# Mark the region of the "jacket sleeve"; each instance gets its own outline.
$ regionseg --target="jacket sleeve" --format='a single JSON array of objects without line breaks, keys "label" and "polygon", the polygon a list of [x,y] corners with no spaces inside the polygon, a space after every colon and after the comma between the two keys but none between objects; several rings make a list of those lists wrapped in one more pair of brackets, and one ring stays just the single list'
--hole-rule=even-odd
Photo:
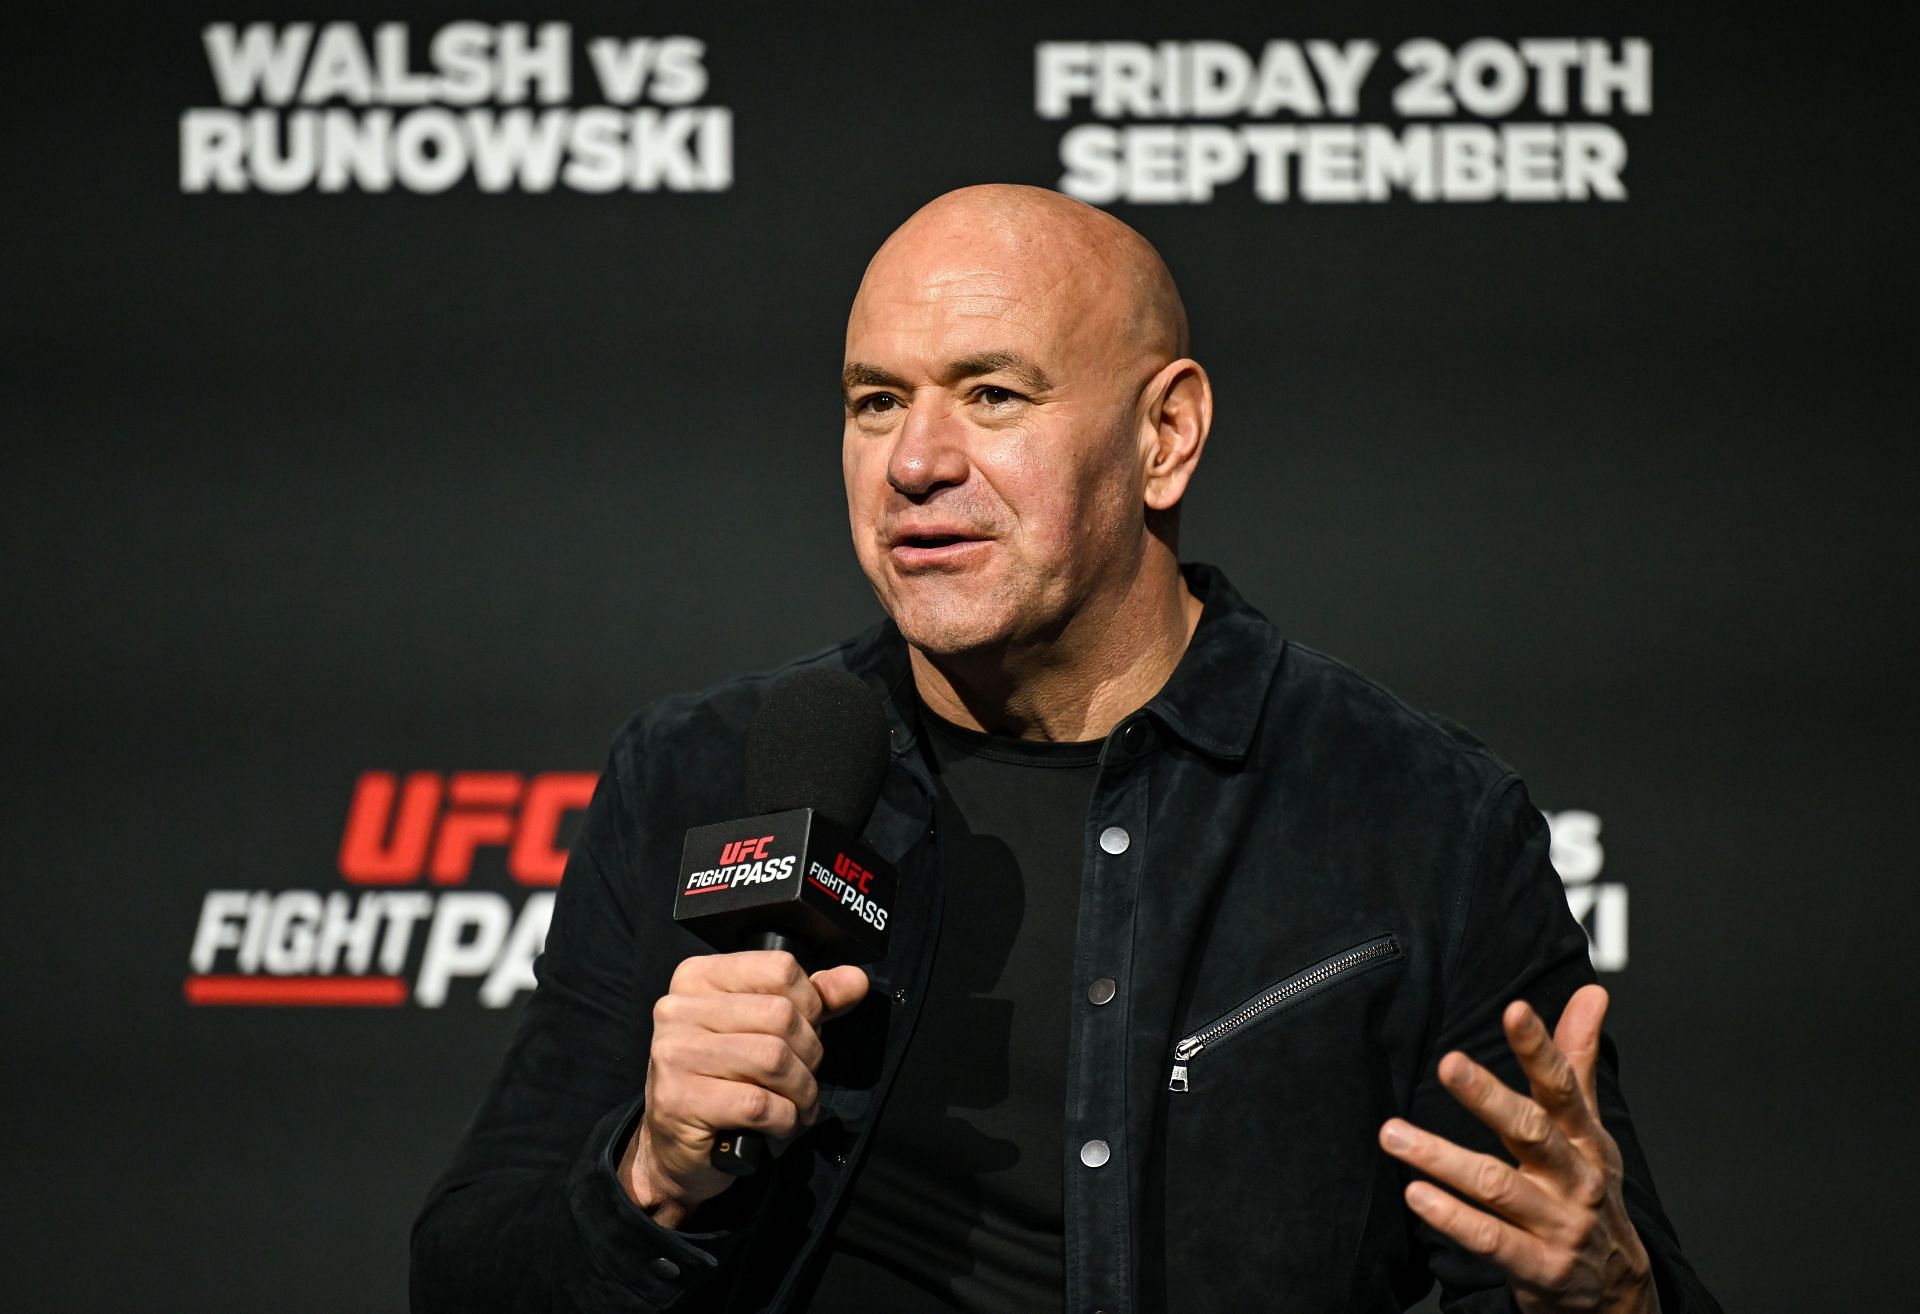
[{"label": "jacket sleeve", "polygon": [[[1453,913],[1443,1012],[1413,1093],[1409,1121],[1468,1147],[1512,1161],[1493,1133],[1453,1099],[1437,1079],[1437,1063],[1449,1050],[1461,1049],[1522,1093],[1529,1087],[1506,1041],[1500,1018],[1510,1000],[1524,997],[1552,1027],[1577,988],[1595,980],[1586,935],[1568,910],[1563,885],[1550,864],[1548,827],[1518,781],[1510,777],[1496,788],[1484,811],[1478,861],[1464,876]],[[1612,1038],[1604,1038],[1595,1080],[1602,1120],[1618,1144],[1624,1164],[1623,1198],[1649,1256],[1664,1314],[1721,1314],[1681,1251],[1678,1238],[1660,1203],[1623,1096]],[[1410,1212],[1449,1314],[1505,1314],[1515,1308],[1503,1274],[1496,1266],[1457,1247]]]},{"label": "jacket sleeve", "polygon": [[627,859],[637,840],[635,757],[619,747],[596,789],[564,871],[543,953],[535,963],[536,986],[504,1059],[444,1174],[432,1188],[413,1227],[409,1294],[416,1314],[506,1311],[688,1311],[708,1307],[726,1284],[718,1279],[745,1240],[743,1230],[675,1232],[655,1224],[625,1195],[614,1170],[640,1115],[654,1000],[683,950],[670,939],[674,929],[642,898]]}]

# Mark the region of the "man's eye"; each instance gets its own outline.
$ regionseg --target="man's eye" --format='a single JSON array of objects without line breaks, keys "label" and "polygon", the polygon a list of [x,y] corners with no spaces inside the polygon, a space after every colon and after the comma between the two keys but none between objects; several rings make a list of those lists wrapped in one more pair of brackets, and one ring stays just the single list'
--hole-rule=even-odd
[{"label": "man's eye", "polygon": [[989,405],[997,407],[1007,404],[1017,399],[1018,395],[1005,388],[993,386],[985,386],[979,389],[978,395],[980,399]]},{"label": "man's eye", "polygon": [[889,394],[871,394],[855,401],[855,408],[857,412],[869,414],[883,413],[892,409],[897,405],[897,400]]}]

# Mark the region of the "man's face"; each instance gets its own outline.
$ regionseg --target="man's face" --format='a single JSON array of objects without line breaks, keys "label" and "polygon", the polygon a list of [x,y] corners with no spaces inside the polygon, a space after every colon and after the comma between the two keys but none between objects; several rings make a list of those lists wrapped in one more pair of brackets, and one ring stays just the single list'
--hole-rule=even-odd
[{"label": "man's face", "polygon": [[949,225],[933,232],[897,235],[871,267],[850,316],[846,349],[843,467],[855,551],[877,595],[910,642],[937,656],[1054,636],[1093,599],[1123,592],[1145,549],[1137,397],[1154,368],[1132,342],[1122,295],[1092,262],[999,241]]}]

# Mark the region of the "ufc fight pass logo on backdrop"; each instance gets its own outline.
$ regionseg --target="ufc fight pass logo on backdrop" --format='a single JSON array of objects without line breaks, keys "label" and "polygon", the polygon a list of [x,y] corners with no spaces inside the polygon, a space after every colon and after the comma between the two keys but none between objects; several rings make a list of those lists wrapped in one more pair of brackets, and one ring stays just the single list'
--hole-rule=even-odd
[{"label": "ufc fight pass logo on backdrop", "polygon": [[[355,782],[337,855],[339,884],[327,889],[214,889],[205,893],[191,945],[184,997],[194,1005],[442,1007],[453,998],[471,998],[484,1007],[501,1008],[534,985],[532,962],[543,947],[571,830],[591,796],[597,777],[583,772],[367,772]],[[1622,971],[1628,960],[1627,887],[1598,879],[1604,864],[1599,816],[1586,810],[1549,812],[1553,862],[1565,886],[1570,909],[1589,934],[1596,969]],[[472,888],[477,866],[504,869],[508,891]],[[836,885],[865,873],[838,870]]]},{"label": "ufc fight pass logo on backdrop", "polygon": [[[533,987],[532,962],[543,946],[571,832],[593,792],[596,775],[582,772],[420,771],[367,771],[355,782],[337,855],[339,884],[327,889],[217,889],[206,892],[192,942],[185,998],[194,1005],[223,1005],[442,1006],[457,995],[497,1009]],[[476,889],[476,870],[506,889]]]}]

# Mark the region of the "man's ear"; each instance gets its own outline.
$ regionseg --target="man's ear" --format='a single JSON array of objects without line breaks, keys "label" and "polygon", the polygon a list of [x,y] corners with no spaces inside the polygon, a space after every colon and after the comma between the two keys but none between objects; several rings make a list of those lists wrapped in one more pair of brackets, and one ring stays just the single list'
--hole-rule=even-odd
[{"label": "man's ear", "polygon": [[1211,385],[1203,366],[1189,358],[1179,358],[1162,368],[1143,392],[1146,409],[1141,421],[1144,454],[1144,502],[1150,509],[1162,512],[1171,510],[1180,502],[1197,465],[1210,430],[1213,407]]}]

